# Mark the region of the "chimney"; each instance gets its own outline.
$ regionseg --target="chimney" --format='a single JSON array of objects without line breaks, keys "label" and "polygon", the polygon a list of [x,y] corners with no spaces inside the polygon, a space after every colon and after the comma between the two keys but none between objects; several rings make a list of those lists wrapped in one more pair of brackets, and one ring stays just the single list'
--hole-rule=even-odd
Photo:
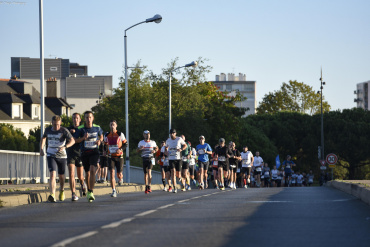
[{"label": "chimney", "polygon": [[220,78],[221,81],[226,81],[226,74],[225,73],[221,73]]},{"label": "chimney", "polygon": [[216,75],[216,79],[214,80],[219,81],[220,80],[220,76],[218,75]]},{"label": "chimney", "polygon": [[57,83],[56,78],[51,77],[53,78],[48,78],[47,83],[47,92],[46,97],[57,97]]}]

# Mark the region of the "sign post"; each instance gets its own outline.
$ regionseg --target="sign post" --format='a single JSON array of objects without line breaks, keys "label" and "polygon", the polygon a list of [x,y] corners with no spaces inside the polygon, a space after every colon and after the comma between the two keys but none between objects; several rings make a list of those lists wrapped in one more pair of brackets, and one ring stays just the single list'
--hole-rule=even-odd
[{"label": "sign post", "polygon": [[335,154],[331,153],[326,156],[326,161],[329,165],[329,168],[331,168],[332,178],[333,181],[333,168],[335,168],[335,164],[337,163],[338,159],[338,158]]}]

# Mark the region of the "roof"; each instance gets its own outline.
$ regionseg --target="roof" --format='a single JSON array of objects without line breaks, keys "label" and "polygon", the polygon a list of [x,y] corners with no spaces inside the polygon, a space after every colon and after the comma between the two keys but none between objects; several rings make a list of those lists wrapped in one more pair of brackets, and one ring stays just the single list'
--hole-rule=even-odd
[{"label": "roof", "polygon": [[26,102],[24,103],[31,104],[41,104],[41,102],[40,97],[37,97],[33,95],[27,94],[17,94],[15,95],[24,101]]},{"label": "roof", "polygon": [[0,104],[18,103],[26,103],[26,102],[14,94],[10,92],[6,92],[4,93],[0,92]]},{"label": "roof", "polygon": [[45,97],[45,104],[49,107],[60,107],[64,106],[67,107],[72,108],[64,99],[55,97]]},{"label": "roof", "polygon": [[256,83],[256,81],[211,81],[215,84],[252,84]]}]

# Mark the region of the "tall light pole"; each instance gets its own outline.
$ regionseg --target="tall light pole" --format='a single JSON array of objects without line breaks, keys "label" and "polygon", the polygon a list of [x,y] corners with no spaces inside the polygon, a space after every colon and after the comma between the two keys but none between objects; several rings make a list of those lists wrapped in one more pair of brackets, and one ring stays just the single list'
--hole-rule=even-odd
[{"label": "tall light pole", "polygon": [[147,23],[152,22],[159,23],[163,20],[162,19],[161,15],[157,14],[151,18],[149,18],[130,27],[125,30],[124,39],[124,46],[125,66],[125,110],[126,130],[126,139],[128,144],[126,148],[126,182],[130,184],[130,170],[129,151],[129,122],[128,101],[128,74],[127,69],[128,71],[127,58],[127,37],[126,32],[130,29],[134,27],[143,23]]},{"label": "tall light pole", "polygon": [[172,73],[177,70],[181,68],[188,67],[195,67],[197,66],[197,62],[193,61],[192,62],[183,66],[181,66],[171,70],[170,72],[169,83],[169,131],[171,128],[172,119],[171,110],[171,87]]}]

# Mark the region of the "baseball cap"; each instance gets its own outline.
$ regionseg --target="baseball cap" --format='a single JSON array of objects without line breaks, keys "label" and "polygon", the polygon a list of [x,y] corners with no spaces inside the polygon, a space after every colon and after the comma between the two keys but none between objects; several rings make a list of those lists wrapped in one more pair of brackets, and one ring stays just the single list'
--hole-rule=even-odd
[{"label": "baseball cap", "polygon": [[151,132],[148,130],[144,130],[143,134],[147,134]]},{"label": "baseball cap", "polygon": [[204,139],[206,138],[202,135],[198,138],[200,139]]}]

